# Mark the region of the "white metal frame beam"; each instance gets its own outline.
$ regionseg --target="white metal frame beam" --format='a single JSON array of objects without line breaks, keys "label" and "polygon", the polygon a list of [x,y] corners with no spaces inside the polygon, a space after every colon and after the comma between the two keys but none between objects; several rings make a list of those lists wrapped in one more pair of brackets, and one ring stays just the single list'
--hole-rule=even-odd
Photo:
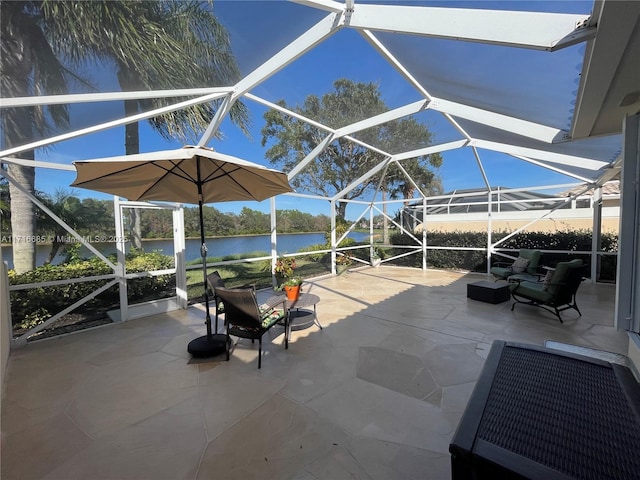
[{"label": "white metal frame beam", "polygon": [[225,94],[214,93],[193,99],[192,99],[127,117],[112,121],[102,123],[56,136],[47,138],[19,146],[0,151],[0,157],[4,156],[8,156],[42,147],[66,140],[101,131],[154,117],[159,115],[202,103],[217,99]]},{"label": "white metal frame beam", "polygon": [[330,36],[342,27],[339,14],[331,13],[265,62],[238,82],[230,99],[221,115],[217,115],[203,134],[197,145],[203,146],[207,144],[215,134],[227,113],[238,98],[288,65]]},{"label": "white metal frame beam", "polygon": [[430,100],[431,96],[425,88],[411,74],[404,66],[401,62],[397,60],[393,54],[377,39],[373,33],[368,30],[361,30],[360,33],[378,52],[385,59],[415,88],[428,100]]},{"label": "white metal frame beam", "polygon": [[336,13],[345,11],[345,4],[343,3],[331,0],[291,0],[295,3],[312,7],[319,9]]},{"label": "white metal frame beam", "polygon": [[533,159],[518,155],[513,155],[514,157],[531,164],[562,174],[576,179],[586,183],[591,183],[592,181],[591,179],[575,174],[566,170],[549,165]]},{"label": "white metal frame beam", "polygon": [[332,197],[331,196],[331,201],[339,201],[345,194],[354,189],[354,188],[373,176],[381,170],[387,167],[387,166],[391,161],[391,157],[388,157],[386,160],[381,162],[366,173],[354,181],[342,190],[338,192]]},{"label": "white metal frame beam", "polygon": [[107,258],[103,253],[98,250],[86,239],[81,236],[70,226],[54,213],[45,205],[14,178],[8,171],[0,169],[0,176],[4,177],[16,188],[21,191],[23,195],[27,196],[31,202],[43,211],[57,223],[61,226],[82,245],[104,262],[108,267],[117,272],[118,267]]},{"label": "white metal frame beam", "polygon": [[426,109],[429,101],[421,100],[383,113],[354,123],[341,128],[335,131],[337,137],[342,137],[379,125],[396,120],[403,117],[417,113]]},{"label": "white metal frame beam", "polygon": [[556,143],[560,141],[565,141],[569,139],[569,135],[567,131],[547,126],[478,108],[472,107],[440,98],[434,97],[428,107],[429,109],[449,114],[455,117],[459,117],[496,128],[501,130],[510,132],[547,143]]},{"label": "white metal frame beam", "polygon": [[0,98],[0,108],[9,108],[45,105],[91,103],[130,100],[192,96],[201,96],[213,94],[218,94],[222,97],[232,91],[232,87],[208,87],[202,88],[167,90],[140,91],[124,92],[111,92],[76,94],[50,95],[26,97]]},{"label": "white metal frame beam", "polygon": [[445,143],[422,148],[393,155],[392,158],[396,161],[401,161],[422,156],[438,153],[445,151],[458,149],[467,146],[469,142],[468,140],[459,140],[451,142]]},{"label": "white metal frame beam", "polygon": [[608,162],[601,161],[587,158],[551,152],[513,145],[477,139],[472,139],[470,145],[474,147],[483,148],[516,156],[530,157],[541,160],[556,163],[567,166],[571,166],[596,171],[608,166]]},{"label": "white metal frame beam", "polygon": [[578,43],[594,36],[596,32],[595,27],[588,26],[589,17],[582,15],[536,12],[507,11],[475,9],[356,4],[348,26],[356,28],[427,36],[550,51]]}]

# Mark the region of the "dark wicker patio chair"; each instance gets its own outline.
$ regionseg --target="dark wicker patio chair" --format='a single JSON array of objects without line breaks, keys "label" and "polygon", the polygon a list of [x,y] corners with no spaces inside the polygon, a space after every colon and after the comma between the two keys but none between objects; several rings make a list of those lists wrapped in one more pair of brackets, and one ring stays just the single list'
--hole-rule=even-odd
[{"label": "dark wicker patio chair", "polygon": [[211,291],[216,309],[215,314],[216,328],[218,324],[218,315],[224,312],[224,306],[222,302],[217,298],[215,289],[219,287],[225,287],[225,283],[219,274],[217,270],[207,275],[207,281],[208,287]]},{"label": "dark wicker patio chair", "polygon": [[510,263],[500,262],[494,264],[490,269],[491,274],[495,276],[496,280],[506,280],[511,276],[515,274],[531,276],[527,279],[535,281],[538,273],[538,268],[541,256],[541,251],[530,249],[520,249],[518,258],[526,259],[528,262],[523,271],[514,271],[514,265],[518,260]]},{"label": "dark wicker patio chair", "polygon": [[581,259],[575,259],[571,261],[558,263],[549,281],[516,281],[511,288],[511,294],[514,300],[511,310],[513,311],[517,302],[540,307],[556,315],[562,324],[561,312],[568,309],[575,309],[581,317],[581,313],[576,303],[576,293],[582,281],[586,266]]},{"label": "dark wicker patio chair", "polygon": [[226,360],[229,360],[230,353],[231,335],[243,338],[259,341],[258,368],[261,368],[262,336],[270,329],[279,322],[284,321],[285,348],[288,348],[288,340],[287,336],[288,328],[287,322],[288,318],[285,307],[286,297],[282,295],[282,302],[273,307],[261,309],[258,304],[254,288],[233,288],[217,287],[215,290],[217,299],[223,303],[224,307],[227,340],[226,345]]}]

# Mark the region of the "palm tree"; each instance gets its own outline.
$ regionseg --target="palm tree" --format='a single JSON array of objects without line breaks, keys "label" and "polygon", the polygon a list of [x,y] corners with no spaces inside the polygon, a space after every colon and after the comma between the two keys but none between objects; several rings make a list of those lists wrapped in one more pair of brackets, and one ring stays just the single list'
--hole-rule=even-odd
[{"label": "palm tree", "polygon": [[[8,238],[4,233],[10,231],[10,227],[8,222],[10,221],[10,214],[9,189],[8,182],[5,177],[0,177],[0,226],[1,242],[4,243],[6,242]],[[4,166],[0,167],[4,169]]]},{"label": "palm tree", "polygon": [[[56,12],[73,10],[77,15],[88,16],[90,21],[96,22],[87,48],[93,49],[98,57],[114,65],[122,91],[232,85],[241,77],[230,48],[230,41],[226,31],[214,16],[212,10],[200,1],[175,2],[171,1],[148,2],[88,2],[104,4],[95,12],[95,5],[60,2],[55,5]],[[195,142],[199,135],[210,122],[217,106],[210,104],[203,104],[150,119],[151,126],[164,138]],[[124,102],[124,115],[128,116],[166,104],[167,100],[128,100]],[[139,153],[139,123],[132,123],[125,126],[125,155]],[[242,103],[235,103],[230,113],[231,119],[248,135],[248,111]],[[137,209],[130,209],[131,238],[135,248],[141,248],[140,217]]]},{"label": "palm tree", "polygon": [[[2,32],[2,88],[4,96],[28,96],[37,93],[66,93],[69,80],[74,78],[59,59],[74,67],[87,67],[90,62],[112,64],[116,69],[122,90],[228,85],[240,77],[229,47],[229,38],[208,7],[204,8],[200,2],[144,1],[108,1],[74,2],[45,0],[37,2],[1,2]],[[150,124],[166,138],[193,138],[211,119],[217,105],[206,104],[152,119]],[[46,115],[35,109],[7,110],[3,118],[6,146],[21,145],[32,139],[36,130],[44,130]],[[12,228],[15,238],[33,235],[34,223],[32,203],[15,188],[11,190],[12,208],[16,221]],[[17,271],[31,270],[35,265],[35,251],[33,243],[14,244],[14,265]],[[34,189],[34,169],[12,166],[10,173],[31,193]],[[243,104],[236,103],[229,117],[247,133],[248,129],[248,113]],[[127,153],[136,153],[140,150],[136,124],[127,128],[125,144]],[[68,112],[62,105],[49,108],[48,116],[59,126],[68,125]],[[139,112],[142,102],[130,101],[124,106],[127,115]],[[35,158],[32,151],[28,158]]]},{"label": "palm tree", "polygon": [[[86,229],[99,226],[105,217],[105,212],[100,209],[90,208],[71,192],[59,188],[52,197],[45,194],[40,194],[39,199],[55,214],[67,224],[75,230],[82,229]],[[52,240],[51,249],[44,264],[50,264],[56,256],[58,252],[65,244],[65,239],[69,236],[69,232],[63,227],[47,215],[43,215],[41,219],[39,219],[38,226],[43,232],[47,232]]]},{"label": "palm tree", "polygon": [[[45,17],[41,2],[11,1],[1,1],[0,6],[0,88],[4,97],[19,97],[37,94],[48,94],[67,93],[69,82],[76,77],[58,61],[42,28]],[[26,144],[47,132],[52,122],[56,126],[68,127],[68,111],[63,105],[52,105],[46,109],[36,108],[11,108],[2,111],[3,144],[5,148]],[[30,198],[11,182],[9,188],[12,209],[11,222],[13,245],[14,267],[19,273],[35,268],[35,243],[21,240],[34,236],[35,218]],[[33,194],[35,179],[33,168],[9,164],[6,172],[28,192]],[[22,153],[19,157],[34,160],[34,151]]]},{"label": "palm tree", "polygon": [[[154,51],[158,56],[158,64],[169,66],[170,75],[159,74],[148,77],[140,70],[141,60],[148,58],[148,52],[136,52],[143,56],[130,65],[121,54],[126,45],[120,45],[119,36],[111,36],[106,40],[113,40],[108,47],[116,63],[118,79],[122,90],[131,90],[142,86],[150,89],[180,87],[221,86],[235,84],[240,75],[231,51],[229,36],[210,10],[204,9],[201,2],[159,2],[145,5],[144,15],[151,21],[161,25],[165,34],[180,46],[181,50],[165,49]],[[187,109],[169,113],[150,120],[152,127],[166,139],[178,138],[184,142],[196,142],[201,132],[210,122],[215,110],[211,104],[202,104]],[[139,123],[132,123],[125,126],[125,151],[126,155],[139,153]],[[131,238],[133,247],[142,249],[140,214],[138,209],[130,209]],[[243,103],[236,103],[231,110],[231,117],[248,136],[248,113]],[[125,105],[125,116],[134,115],[142,109],[158,106],[151,100],[126,100]]]}]

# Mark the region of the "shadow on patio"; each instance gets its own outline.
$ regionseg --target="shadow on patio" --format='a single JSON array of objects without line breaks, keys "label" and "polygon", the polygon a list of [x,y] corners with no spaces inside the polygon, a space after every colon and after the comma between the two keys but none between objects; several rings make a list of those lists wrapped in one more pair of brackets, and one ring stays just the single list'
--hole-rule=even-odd
[{"label": "shadow on patio", "polygon": [[[319,295],[318,314],[322,330],[315,325],[294,331],[288,351],[283,348],[283,328],[274,328],[264,338],[263,369],[257,370],[257,345],[242,339],[226,363],[222,357],[195,361],[186,352],[187,341],[204,333],[202,307],[116,324],[28,345],[11,353],[2,413],[2,479],[205,479],[366,478],[377,479],[450,478],[449,444],[494,338],[542,345],[546,339],[622,353],[626,353],[626,334],[613,328],[615,286],[583,284],[577,294],[583,317],[572,311],[564,312],[562,325],[550,313],[522,305],[510,312],[511,302],[494,305],[466,299],[466,285],[485,276],[389,267],[363,268],[339,277],[328,277],[305,283],[305,291]],[[262,300],[273,292],[262,291]]]}]

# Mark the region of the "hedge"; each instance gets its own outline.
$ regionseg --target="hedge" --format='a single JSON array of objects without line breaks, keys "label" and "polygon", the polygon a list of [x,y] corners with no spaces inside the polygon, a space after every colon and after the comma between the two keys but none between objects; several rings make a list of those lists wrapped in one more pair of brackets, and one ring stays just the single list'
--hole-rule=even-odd
[{"label": "hedge", "polygon": [[[97,280],[14,291],[11,295],[12,324],[19,328],[32,328],[106,284],[110,280]],[[87,260],[77,260],[61,265],[46,265],[18,275],[13,271],[9,271],[9,280],[11,285],[27,284],[105,275],[111,274],[112,270],[101,259],[94,258]],[[155,277],[146,277],[130,280],[127,285],[129,302],[137,302],[174,295],[175,287],[175,275],[162,275]],[[129,255],[126,260],[126,271],[132,273],[173,268],[173,257],[156,252]],[[118,286],[114,285],[96,297],[76,309],[77,313],[105,310],[119,306],[119,293]],[[115,263],[115,257],[110,258]]]},{"label": "hedge", "polygon": [[[427,233],[428,246],[453,247],[470,247],[483,249],[479,251],[427,250],[427,267],[439,269],[457,269],[480,272],[487,272],[486,253],[487,235],[483,232],[435,232]],[[566,253],[545,253],[544,250],[591,251],[592,232],[586,229],[576,231],[518,233],[503,243],[498,247],[516,251],[521,248],[536,249],[543,251],[540,265],[555,266],[558,262],[581,257],[590,266],[590,255]],[[608,255],[600,257],[599,281],[615,282],[616,272],[616,255]],[[601,243],[601,251],[616,253],[618,248],[618,234],[603,233]],[[422,267],[422,252],[392,261],[395,264],[416,267]],[[409,235],[397,233],[390,237],[392,245],[406,245],[415,246],[415,241]],[[492,234],[494,243],[508,235],[507,231]],[[408,250],[396,248],[392,250],[392,255],[398,255]],[[500,262],[505,260],[500,255],[494,255],[491,262]]]},{"label": "hedge", "polygon": [[[108,281],[100,280],[16,291],[11,293],[11,304],[13,324],[19,328],[31,328],[104,285]],[[464,247],[473,247],[482,249],[478,251],[432,250],[427,251],[427,267],[439,269],[455,269],[482,272],[486,272],[486,234],[482,232],[429,232],[427,237],[429,246]],[[544,250],[591,251],[591,231],[577,231],[520,233],[508,239],[499,247],[516,251],[522,247],[543,250],[541,265],[554,266],[560,261],[578,257],[590,264],[590,255],[545,253]],[[98,258],[87,260],[74,259],[68,263],[56,266],[47,265],[19,275],[13,271],[9,272],[10,285],[37,283],[112,274],[111,269]],[[175,295],[175,275],[164,275],[157,277],[145,277],[128,281],[128,300],[133,303]],[[164,255],[158,252],[144,253],[137,252],[126,257],[126,270],[130,273],[173,268],[173,257]],[[79,313],[102,312],[119,306],[119,288],[115,285],[75,310]],[[600,271],[598,280],[614,282],[616,275],[616,255],[600,258]],[[389,262],[393,264],[422,268],[422,251]],[[617,234],[606,233],[602,235],[601,251],[615,253],[617,249]],[[390,238],[392,245],[416,246],[410,235],[395,233]],[[319,245],[310,249],[310,260],[322,264],[329,261],[331,255],[312,252],[325,247]],[[392,248],[384,254],[388,257],[406,253],[406,249]],[[506,231],[492,235],[494,242],[506,236]],[[491,261],[498,262],[504,260],[496,254]]]}]

